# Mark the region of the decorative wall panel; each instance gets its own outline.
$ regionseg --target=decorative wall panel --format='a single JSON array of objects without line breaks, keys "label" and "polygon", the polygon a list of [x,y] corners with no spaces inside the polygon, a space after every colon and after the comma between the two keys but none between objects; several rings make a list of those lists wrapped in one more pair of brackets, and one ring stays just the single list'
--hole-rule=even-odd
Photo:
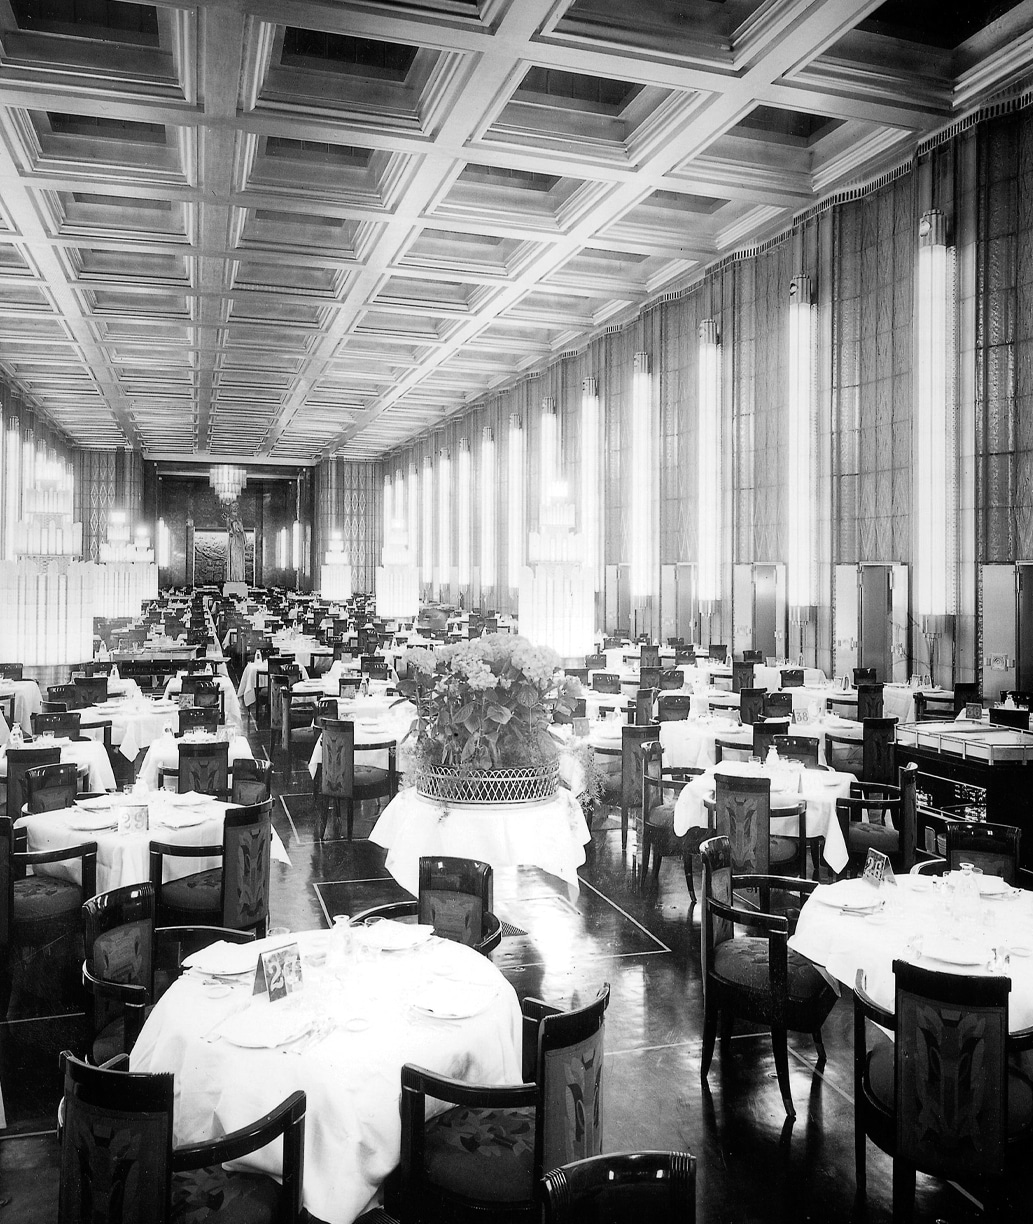
[{"label": "decorative wall panel", "polygon": [[354,591],[372,592],[374,588],[374,569],[380,564],[383,535],[383,464],[366,464],[334,459],[322,462],[316,470],[314,550],[317,564],[321,564],[333,532],[340,532],[345,552],[352,567],[352,582]]}]

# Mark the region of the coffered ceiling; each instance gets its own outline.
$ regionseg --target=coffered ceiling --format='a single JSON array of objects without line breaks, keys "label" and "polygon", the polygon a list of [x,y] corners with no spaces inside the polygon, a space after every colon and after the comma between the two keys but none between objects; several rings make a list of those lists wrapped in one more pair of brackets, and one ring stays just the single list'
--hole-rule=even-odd
[{"label": "coffered ceiling", "polygon": [[1033,0],[361,0],[206,0],[149,4],[97,0],[0,0],[0,369],[77,444],[133,447],[155,457],[207,455],[286,462],[377,455],[698,274],[707,264],[780,231],[814,201],[903,161],[924,135],[1033,74]]}]

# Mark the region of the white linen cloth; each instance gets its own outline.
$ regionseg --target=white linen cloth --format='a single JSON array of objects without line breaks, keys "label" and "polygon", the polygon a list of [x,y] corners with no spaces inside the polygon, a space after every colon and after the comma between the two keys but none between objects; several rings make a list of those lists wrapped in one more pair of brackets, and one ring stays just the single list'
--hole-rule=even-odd
[{"label": "white linen cloth", "polygon": [[[168,733],[164,733],[152,743],[148,748],[138,773],[138,781],[152,789],[157,789],[159,769],[178,769],[178,745],[183,741]],[[239,759],[253,759],[253,752],[246,737],[241,734],[232,734],[219,737],[229,739],[228,758],[231,772],[234,762]],[[210,735],[195,737],[195,742],[199,739],[203,742],[211,739]]]},{"label": "white linen cloth", "polygon": [[[103,743],[93,739],[71,740],[66,737],[57,737],[50,741],[37,738],[29,746],[34,748],[59,747],[61,754],[60,761],[85,767],[87,790],[112,791],[117,787],[115,777]],[[0,750],[0,778],[7,778],[6,748]]]},{"label": "white linen cloth", "polygon": [[31,714],[40,712],[42,708],[42,695],[37,681],[30,679],[15,681],[0,679],[0,695],[5,697],[14,694],[14,720],[19,723],[26,734],[31,734]]},{"label": "white linen cloth", "polygon": [[152,701],[143,696],[111,700],[82,710],[82,722],[106,720],[112,723],[111,741],[129,761],[134,761],[142,748],[146,748],[168,728],[178,730],[178,706],[164,699]]},{"label": "white linen cloth", "polygon": [[885,684],[883,691],[883,717],[896,717],[899,723],[913,722],[915,718],[915,694],[921,691],[924,695],[940,700],[953,699],[953,690],[945,690],[938,688],[914,688],[909,685],[899,684]]},{"label": "white linen cloth", "polygon": [[692,780],[682,789],[675,804],[674,831],[680,837],[691,827],[707,828],[709,822],[703,799],[713,797],[715,786],[715,772],[745,776],[771,775],[772,835],[798,836],[798,821],[795,817],[779,818],[776,808],[807,799],[807,833],[809,837],[824,837],[823,857],[834,872],[842,872],[848,861],[847,850],[835,811],[836,799],[848,797],[855,775],[827,770],[795,769],[783,764],[772,772],[764,765],[727,761]]},{"label": "white linen cloth", "polygon": [[455,855],[488,862],[495,868],[530,864],[562,879],[575,894],[579,887],[577,869],[585,860],[585,847],[591,836],[580,806],[570,791],[561,787],[552,798],[538,803],[509,805],[447,805],[422,797],[412,787],[400,791],[381,814],[368,839],[388,850],[385,866],[394,879],[415,896],[418,890],[419,858],[428,855]]},{"label": "white linen cloth", "polygon": [[[341,699],[338,706],[340,719],[354,722],[356,751],[361,751],[363,744],[376,743],[393,739],[397,747],[407,737],[417,716],[416,707],[407,700],[395,705],[397,698],[372,695],[351,700]],[[388,767],[387,751],[364,754],[361,764],[385,769]],[[314,778],[322,759],[321,735],[316,741],[308,765],[310,775]]]},{"label": "white linen cloth", "polygon": [[310,666],[313,654],[323,654],[332,653],[332,649],[328,648],[325,644],[314,637],[303,635],[294,635],[289,631],[273,634],[273,644],[279,654],[291,654],[299,665],[306,668]]},{"label": "white linen cloth", "polygon": [[[994,948],[1010,950],[1010,963],[1001,969],[1013,982],[1009,999],[1009,1022],[1012,1032],[1033,1025],[1033,892],[1015,890],[994,899],[983,897],[978,921],[967,920],[962,932],[955,931],[950,914],[949,876],[941,882],[931,877],[906,874],[872,892],[875,897],[886,900],[882,911],[873,917],[844,913],[832,903],[850,881],[818,889],[805,903],[789,946],[825,970],[828,975],[852,989],[859,969],[866,971],[866,990],[881,1006],[894,1010],[893,959],[902,958],[936,970],[972,974],[988,973]],[[936,958],[936,952],[951,956],[951,938],[957,933],[983,958],[975,964],[960,965]]]},{"label": "white linen cloth", "polygon": [[[521,1082],[521,1015],[516,993],[489,959],[458,943],[432,938],[411,951],[372,953],[370,959],[351,958],[339,971],[303,960],[304,990],[276,1004],[252,1000],[252,976],[245,976],[222,997],[213,998],[201,973],[185,973],[157,1003],[132,1051],[130,1069],[139,1072],[173,1072],[175,1081],[174,1140],[177,1145],[217,1136],[257,1119],[298,1088],[307,1092],[304,1203],[310,1214],[330,1224],[349,1224],[375,1202],[381,1184],[400,1159],[399,1083],[402,1064],[410,1062],[479,1084]],[[305,1037],[292,1048],[241,1048],[220,1034],[264,1007],[274,1020],[278,1009],[293,1009],[303,1020],[321,1024],[319,1040],[309,1045]],[[440,1019],[415,1008],[414,1001],[444,982],[451,997],[477,995],[487,1005],[468,1018]],[[234,1166],[280,1174],[282,1149],[278,1141]],[[428,1113],[444,1111],[445,1105],[428,1101]],[[298,939],[305,956],[306,936]],[[248,946],[257,950],[273,941]]]},{"label": "white linen cloth", "polygon": [[[130,797],[132,803],[147,801],[150,811],[150,829],[137,832],[120,832],[111,826],[117,824],[120,796],[113,796],[112,808],[93,810],[77,806],[21,818],[16,824],[26,830],[28,851],[42,851],[64,848],[90,840],[97,843],[97,892],[104,892],[118,887],[145,882],[150,879],[149,843],[153,839],[184,845],[214,845],[222,843],[224,814],[231,805],[201,795],[191,807],[185,795],[171,799],[162,792],[150,792],[140,798]],[[166,859],[163,880],[168,881],[220,866],[222,857],[206,857]],[[70,863],[56,863],[38,867],[36,871],[81,883],[79,867]],[[290,866],[290,859],[275,828],[272,832],[271,860]]]},{"label": "white linen cloth", "polygon": [[[223,695],[224,715],[224,722],[227,728],[236,733],[243,733],[242,713],[239,698],[228,675],[216,675],[208,678],[217,682]],[[173,700],[182,694],[182,674],[169,678],[164,691],[164,700]]]}]

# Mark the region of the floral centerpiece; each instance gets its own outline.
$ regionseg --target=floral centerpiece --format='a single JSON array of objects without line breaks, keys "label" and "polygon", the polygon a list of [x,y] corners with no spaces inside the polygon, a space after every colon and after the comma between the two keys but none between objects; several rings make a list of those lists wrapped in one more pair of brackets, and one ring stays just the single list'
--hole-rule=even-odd
[{"label": "floral centerpiece", "polygon": [[544,799],[554,792],[558,781],[558,743],[548,730],[556,703],[569,704],[557,654],[517,636],[493,634],[438,648],[412,648],[403,655],[399,691],[417,707],[416,744],[412,756],[417,789],[430,797],[457,802],[512,802]]}]

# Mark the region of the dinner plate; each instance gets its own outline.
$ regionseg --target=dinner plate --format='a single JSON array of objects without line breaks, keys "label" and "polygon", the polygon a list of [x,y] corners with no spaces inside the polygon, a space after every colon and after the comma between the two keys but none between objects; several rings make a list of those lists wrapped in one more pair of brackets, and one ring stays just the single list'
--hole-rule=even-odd
[{"label": "dinner plate", "polygon": [[1002,896],[1008,894],[1011,890],[1010,886],[1003,878],[992,875],[985,875],[979,878],[979,891],[981,896],[987,897]]},{"label": "dinner plate", "polygon": [[485,1010],[493,1001],[496,996],[496,990],[494,986],[445,980],[430,983],[419,990],[412,1001],[413,1008],[426,1015],[441,1019],[458,1019],[473,1016]]},{"label": "dinner plate", "polygon": [[821,902],[844,912],[856,914],[867,914],[876,912],[884,906],[885,900],[873,886],[863,879],[844,880],[832,885],[819,885],[814,891],[813,896]]},{"label": "dinner plate", "polygon": [[112,813],[110,811],[92,816],[84,814],[68,819],[67,826],[70,830],[89,832],[98,832],[112,830],[117,827],[117,822],[113,820]]},{"label": "dinner plate", "polygon": [[984,944],[971,940],[940,935],[927,936],[923,945],[923,956],[949,964],[963,966],[983,964],[989,959],[989,948]]},{"label": "dinner plate", "polygon": [[225,977],[242,976],[254,972],[258,954],[254,943],[234,944],[219,940],[187,956],[183,962],[184,967],[208,975]]},{"label": "dinner plate", "polygon": [[154,813],[152,809],[151,820],[151,825],[174,829],[181,829],[194,827],[205,823],[208,819],[207,814],[185,810],[162,813]]},{"label": "dinner plate", "polygon": [[109,795],[102,795],[95,797],[75,800],[75,806],[88,811],[105,811],[111,809],[113,805],[113,797]]},{"label": "dinner plate", "polygon": [[397,922],[393,920],[385,919],[364,928],[363,935],[367,946],[382,951],[402,951],[414,948],[426,942],[435,933],[432,925]]},{"label": "dinner plate", "polygon": [[244,1048],[274,1048],[288,1044],[306,1035],[313,1027],[313,1018],[297,1011],[285,1010],[281,1007],[260,1005],[235,1014],[222,1025],[219,1035],[231,1044]]}]

